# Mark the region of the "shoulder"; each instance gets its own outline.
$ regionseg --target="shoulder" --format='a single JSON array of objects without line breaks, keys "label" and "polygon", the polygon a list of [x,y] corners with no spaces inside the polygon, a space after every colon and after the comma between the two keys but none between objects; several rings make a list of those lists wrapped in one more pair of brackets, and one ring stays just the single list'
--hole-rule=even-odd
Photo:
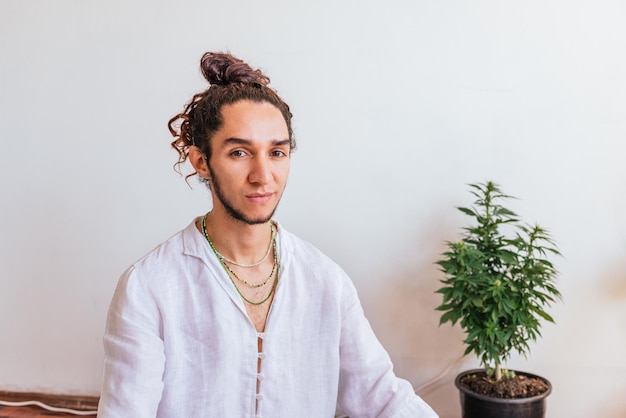
[{"label": "shoulder", "polygon": [[326,291],[335,291],[339,294],[344,294],[354,293],[355,290],[351,280],[345,271],[330,257],[321,251],[311,243],[287,231],[283,228],[280,228],[280,246],[281,258],[284,269],[300,284],[322,289]]},{"label": "shoulder", "polygon": [[194,223],[193,223],[173,235],[133,263],[129,267],[122,276],[125,280],[136,280],[141,281],[145,286],[147,281],[154,282],[162,278],[171,277],[187,270],[199,261],[198,250],[198,240],[194,233]]},{"label": "shoulder", "polygon": [[184,230],[178,232],[163,242],[158,245],[153,249],[133,263],[130,267],[131,270],[137,270],[150,272],[156,270],[161,269],[169,265],[174,261],[181,258],[182,254],[184,253],[183,236]]},{"label": "shoulder", "polygon": [[308,263],[319,263],[318,266],[320,266],[340,269],[336,262],[329,257],[312,244],[288,231],[281,226],[279,230],[279,235],[281,242],[281,250],[286,253],[287,257],[290,259],[300,261],[300,262],[305,261]]}]

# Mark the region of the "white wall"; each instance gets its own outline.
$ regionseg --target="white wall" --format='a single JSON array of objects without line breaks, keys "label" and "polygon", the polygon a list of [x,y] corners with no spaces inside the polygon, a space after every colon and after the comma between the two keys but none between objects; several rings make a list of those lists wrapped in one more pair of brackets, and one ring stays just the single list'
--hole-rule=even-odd
[{"label": "white wall", "polygon": [[[336,259],[353,277],[373,326],[394,359],[397,372],[419,387],[455,361],[463,350],[460,330],[438,325],[437,271],[433,264],[447,239],[455,239],[465,220],[452,207],[471,202],[465,183],[492,179],[521,200],[513,207],[530,221],[536,221],[552,230],[565,257],[558,261],[564,303],[552,309],[558,325],[546,325],[529,359],[515,358],[510,365],[547,376],[555,386],[548,402],[548,417],[626,416],[626,278],[626,144],[626,6],[620,0],[462,1],[195,1],[114,0],[105,2],[70,0],[5,0],[0,3],[0,198],[0,389],[97,395],[102,357],[101,339],[107,307],[119,274],[132,262],[209,207],[208,195],[201,185],[191,190],[171,169],[175,156],[165,124],[203,84],[197,63],[204,50],[229,50],[266,71],[294,111],[299,150],[294,156],[292,176],[278,216],[283,224]],[[421,393],[445,418],[458,416],[458,396],[451,382],[456,372],[476,364],[471,358],[456,363],[440,383]]]}]

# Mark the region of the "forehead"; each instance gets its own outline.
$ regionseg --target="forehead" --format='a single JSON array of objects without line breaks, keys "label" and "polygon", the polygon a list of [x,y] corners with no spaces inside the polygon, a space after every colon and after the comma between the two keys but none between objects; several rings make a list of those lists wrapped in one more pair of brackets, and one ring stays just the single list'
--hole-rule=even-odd
[{"label": "forehead", "polygon": [[265,102],[255,102],[247,100],[243,100],[232,104],[224,105],[221,111],[223,123],[216,136],[223,139],[234,138],[244,139],[254,141],[272,141],[288,139],[289,135],[287,125],[280,110],[272,104]]}]

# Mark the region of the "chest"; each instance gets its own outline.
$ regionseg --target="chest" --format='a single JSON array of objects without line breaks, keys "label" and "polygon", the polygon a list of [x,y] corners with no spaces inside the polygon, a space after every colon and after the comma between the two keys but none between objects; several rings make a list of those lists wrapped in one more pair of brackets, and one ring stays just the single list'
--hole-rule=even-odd
[{"label": "chest", "polygon": [[253,324],[257,332],[264,332],[270,308],[273,301],[276,287],[274,282],[269,286],[264,286],[260,288],[252,288],[236,285],[237,292],[241,298],[243,300],[247,316]]},{"label": "chest", "polygon": [[[257,332],[264,332],[269,311],[273,301],[278,282],[278,271],[275,259],[273,263],[266,263],[254,269],[245,270],[241,268],[224,265],[226,271],[232,284],[243,303],[248,317],[253,324]],[[245,280],[250,276],[257,280]],[[258,279],[258,277],[265,278],[264,281]]]},{"label": "chest", "polygon": [[259,305],[252,305],[248,303],[245,303],[246,311],[248,317],[253,324],[257,332],[264,332],[271,303],[273,299],[273,295],[271,295],[268,300],[264,303]]}]

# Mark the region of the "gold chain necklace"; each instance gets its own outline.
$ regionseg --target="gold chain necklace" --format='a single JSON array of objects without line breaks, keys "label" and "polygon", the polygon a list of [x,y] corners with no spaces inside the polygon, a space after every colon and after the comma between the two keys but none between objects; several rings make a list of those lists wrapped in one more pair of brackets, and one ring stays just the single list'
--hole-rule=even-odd
[{"label": "gold chain necklace", "polygon": [[[258,285],[251,284],[238,277],[226,264],[215,248],[206,231],[206,220],[208,213],[202,218],[202,231],[208,243],[223,267],[240,297],[246,302],[252,305],[261,305],[270,299],[275,290],[277,284],[280,267],[280,263],[278,261],[278,256],[275,235],[273,235],[272,246],[274,250],[274,263],[272,271],[266,281]],[[266,285],[272,277],[275,272],[276,278],[268,295],[263,300],[256,302],[251,301],[244,296],[239,289],[229,273],[230,273],[239,280],[251,287],[260,287]]]},{"label": "gold chain necklace", "polygon": [[214,249],[216,253],[222,260],[239,267],[246,268],[250,268],[255,267],[259,265],[265,261],[268,257],[273,247],[273,243],[275,243],[275,231],[274,224],[270,222],[271,234],[271,238],[266,252],[263,258],[257,262],[250,264],[241,264],[235,261],[228,258],[220,253]]}]

